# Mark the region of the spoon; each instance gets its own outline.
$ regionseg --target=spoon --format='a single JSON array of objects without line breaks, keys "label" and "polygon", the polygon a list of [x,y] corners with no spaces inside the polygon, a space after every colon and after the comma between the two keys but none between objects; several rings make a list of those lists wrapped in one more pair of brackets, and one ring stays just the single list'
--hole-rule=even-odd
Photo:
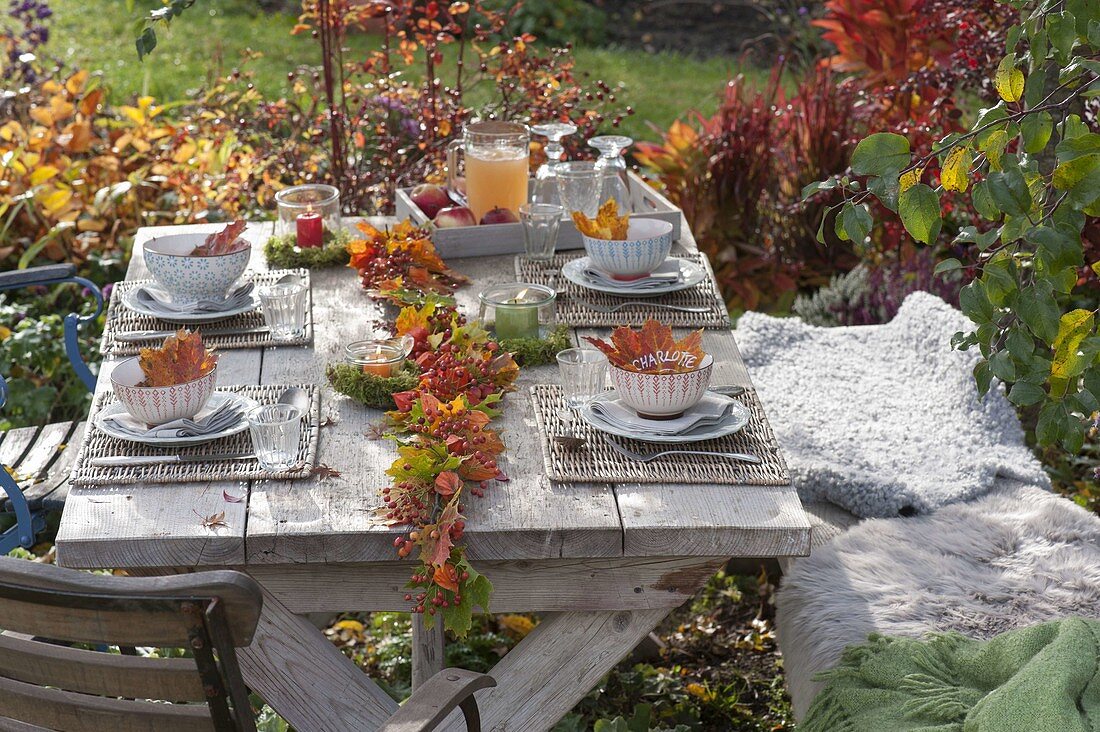
[{"label": "spoon", "polygon": [[311,405],[311,399],[308,392],[300,387],[292,386],[285,390],[278,400],[279,404],[294,406],[301,410],[304,417]]},{"label": "spoon", "polygon": [[556,444],[567,449],[575,449],[584,446],[585,440],[577,436],[573,424],[573,414],[567,410],[562,410],[558,415],[567,431],[567,434],[555,434],[552,438]]}]

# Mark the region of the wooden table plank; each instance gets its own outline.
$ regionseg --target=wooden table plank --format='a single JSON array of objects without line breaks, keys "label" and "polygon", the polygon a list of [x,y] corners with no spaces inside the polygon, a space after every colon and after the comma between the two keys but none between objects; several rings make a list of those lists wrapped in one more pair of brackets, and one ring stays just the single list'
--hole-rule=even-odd
[{"label": "wooden table plank", "polygon": [[[244,496],[248,486],[227,481],[223,483],[181,483],[70,488],[57,538],[58,564],[78,568],[176,567],[215,566],[243,563],[247,503],[226,501],[224,495]],[[222,386],[259,383],[261,355],[259,349],[226,350],[220,354],[218,383]],[[222,229],[225,224],[209,224],[196,227],[171,227],[143,228],[138,232],[126,279],[141,279],[149,276],[143,260],[141,244],[153,236],[196,230],[210,232]],[[251,268],[263,267],[261,247],[271,224],[251,225],[244,235],[253,243]],[[121,359],[105,359],[98,376],[97,393],[110,389],[110,372]],[[210,528],[203,526],[203,518],[224,512],[224,526]]]},{"label": "wooden table plank", "polygon": [[[270,483],[253,487],[250,499],[247,547],[249,564],[372,562],[394,559],[393,539],[402,532],[376,524],[371,518],[381,503],[376,490],[389,482],[384,472],[396,456],[391,442],[367,439],[364,434],[380,423],[383,415],[336,394],[325,384],[324,408],[338,419],[338,424],[323,431],[318,459],[343,473],[336,479]],[[511,480],[491,487],[485,498],[470,497],[465,540],[471,560],[617,556],[622,552],[622,531],[612,491],[607,485],[552,484],[543,473],[535,421],[526,393],[528,384],[557,379],[556,367],[523,370],[517,390],[507,396],[503,416],[496,422],[509,449],[499,464]],[[370,301],[349,269],[313,272],[315,337],[314,349],[282,349],[264,358],[263,382],[297,379],[324,382],[325,364],[343,359],[343,346],[351,340],[374,336],[376,321],[394,316]],[[511,257],[459,260],[454,266],[476,282],[458,292],[459,305],[469,317],[477,317],[477,293],[486,283],[514,281]]]}]

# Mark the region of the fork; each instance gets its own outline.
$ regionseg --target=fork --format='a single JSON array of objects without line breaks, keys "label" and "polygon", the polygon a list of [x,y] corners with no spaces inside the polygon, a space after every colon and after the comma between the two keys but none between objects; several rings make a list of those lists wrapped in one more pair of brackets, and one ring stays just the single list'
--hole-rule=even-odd
[{"label": "fork", "polygon": [[691,313],[711,313],[711,308],[703,306],[693,306],[673,305],[649,301],[626,301],[612,305],[602,305],[574,297],[574,302],[588,309],[598,312],[608,314],[614,313],[626,307],[633,306],[649,307]]},{"label": "fork", "polygon": [[605,436],[605,442],[615,451],[626,458],[644,463],[650,462],[661,457],[674,454],[714,456],[754,464],[760,464],[764,461],[757,456],[743,453],[720,452],[672,449],[646,455],[639,454],[625,448],[617,443],[609,437]]}]

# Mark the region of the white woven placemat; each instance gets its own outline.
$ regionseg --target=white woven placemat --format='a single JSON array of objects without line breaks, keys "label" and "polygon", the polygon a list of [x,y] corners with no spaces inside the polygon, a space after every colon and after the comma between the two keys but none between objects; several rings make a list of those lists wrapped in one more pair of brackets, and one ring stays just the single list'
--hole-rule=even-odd
[{"label": "white woven placemat", "polygon": [[141,348],[160,345],[164,337],[155,338],[141,342],[125,342],[116,339],[116,334],[150,330],[161,331],[172,331],[182,327],[201,330],[206,345],[221,350],[273,346],[289,346],[306,345],[312,342],[313,332],[311,283],[308,269],[259,271],[250,275],[257,287],[271,284],[291,272],[298,276],[307,289],[306,324],[303,337],[289,341],[274,341],[269,332],[221,335],[216,332],[225,329],[245,329],[265,326],[265,321],[260,308],[238,315],[206,324],[184,325],[169,322],[152,316],[136,313],[122,304],[121,296],[137,287],[154,284],[154,280],[136,280],[119,282],[114,286],[107,310],[100,350],[104,356],[122,356],[139,354]]},{"label": "white woven placemat", "polygon": [[[124,456],[134,457],[169,455],[231,454],[253,452],[252,441],[248,430],[229,437],[190,447],[158,448],[110,437],[96,426],[96,418],[101,410],[118,401],[113,392],[104,392],[96,397],[89,415],[86,432],[70,480],[75,485],[109,485],[143,483],[173,483],[256,480],[261,479],[295,479],[308,477],[315,466],[320,427],[320,390],[316,384],[295,385],[310,394],[311,405],[302,427],[298,450],[299,468],[291,471],[275,472],[263,470],[256,459],[210,462],[196,462],[116,467],[101,467],[90,464],[93,458]],[[275,404],[290,385],[249,385],[227,387],[219,390],[237,392],[262,404]]]},{"label": "white woven placemat", "polygon": [[[790,485],[788,470],[755,391],[750,389],[736,398],[750,409],[750,422],[743,430],[726,437],[682,445],[655,444],[605,435],[578,418],[572,421],[573,434],[585,440],[582,448],[565,448],[553,441],[552,435],[570,433],[560,415],[567,408],[559,385],[534,385],[530,389],[547,475],[551,480],[581,482],[730,484],[772,486]],[[645,463],[625,458],[606,444],[605,439],[611,439],[635,453],[650,454],[669,449],[701,450],[746,453],[759,456],[763,462],[755,464],[702,455],[670,455]]]}]

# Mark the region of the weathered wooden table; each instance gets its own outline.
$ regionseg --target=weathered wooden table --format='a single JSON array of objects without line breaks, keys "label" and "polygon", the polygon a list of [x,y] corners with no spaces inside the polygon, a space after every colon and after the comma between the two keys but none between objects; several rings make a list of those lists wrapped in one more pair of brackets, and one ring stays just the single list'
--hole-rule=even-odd
[{"label": "weathered wooden table", "polygon": [[[494,583],[493,612],[539,612],[543,621],[491,671],[499,686],[479,693],[485,730],[546,731],[673,609],[685,601],[730,557],[784,557],[809,553],[809,523],[791,487],[555,483],[546,479],[527,386],[557,380],[557,367],[526,368],[498,423],[508,448],[500,463],[511,480],[470,501],[465,538],[470,559]],[[392,542],[397,532],[370,521],[394,454],[392,444],[367,436],[381,415],[326,390],[322,409],[338,421],[322,431],[318,460],[342,472],[342,478],[236,484],[177,484],[74,488],[69,495],[57,540],[57,562],[76,568],[123,568],[151,574],[230,566],[251,574],[266,590],[263,614],[253,645],[240,655],[246,682],[298,730],[373,730],[397,705],[333,645],[306,617],[311,613],[408,610],[403,598],[410,565],[396,558]],[[370,336],[384,313],[360,288],[352,270],[338,269],[313,272],[314,347],[223,351],[220,363],[220,384],[324,382],[325,363],[342,359],[346,342]],[[477,292],[485,285],[515,280],[511,255],[457,260],[453,265],[474,282],[457,293],[460,306],[475,316]],[[715,357],[715,384],[750,384],[731,332],[708,331],[703,343]],[[442,635],[414,627],[414,684],[427,677],[442,664]],[[140,246],[155,230],[143,229],[139,233],[127,278],[147,278]],[[253,270],[265,268],[260,247],[271,225],[256,224],[246,234],[254,243]],[[224,512],[224,526],[206,528],[201,518]],[[101,369],[98,389],[109,389],[110,360]],[[225,494],[247,496],[242,502],[227,502]],[[446,729],[464,729],[456,717]]]}]

